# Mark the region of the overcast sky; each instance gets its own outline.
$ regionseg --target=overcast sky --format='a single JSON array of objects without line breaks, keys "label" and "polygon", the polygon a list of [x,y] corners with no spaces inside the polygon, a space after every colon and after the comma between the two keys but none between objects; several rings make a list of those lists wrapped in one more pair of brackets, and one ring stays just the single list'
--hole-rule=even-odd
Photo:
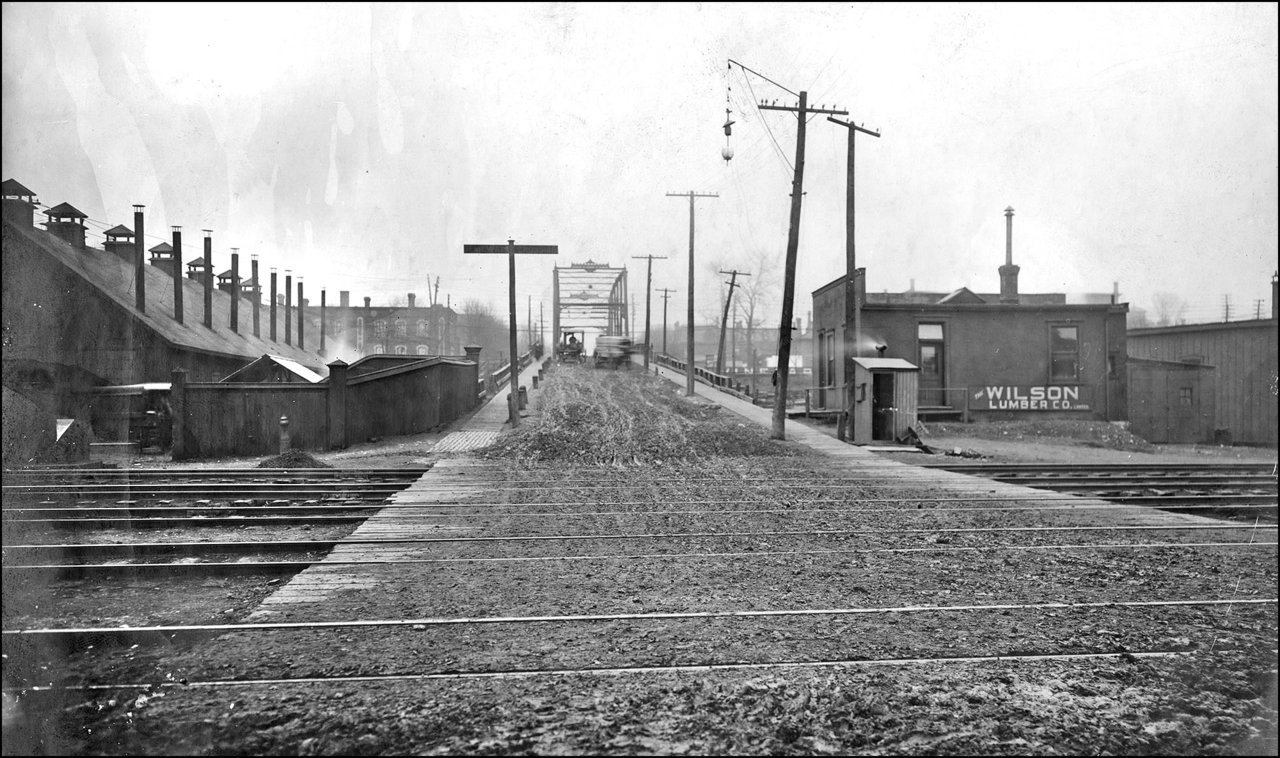
[{"label": "overcast sky", "polygon": [[[727,62],[729,58],[883,134],[857,142],[857,251],[871,290],[998,290],[1005,245],[1004,208],[1014,207],[1014,252],[1023,292],[1109,292],[1118,281],[1123,301],[1150,308],[1154,292],[1171,292],[1187,302],[1192,320],[1220,318],[1228,296],[1234,317],[1270,306],[1270,279],[1277,266],[1277,6],[1273,4],[636,4],[3,4],[3,177],[18,179],[48,205],[69,201],[98,222],[132,225],[132,204],[147,205],[148,247],[166,238],[169,225],[213,229],[216,266],[229,265],[229,247],[305,278],[309,297],[322,287],[384,302],[412,290],[423,301],[437,276],[441,302],[478,299],[506,312],[506,257],[462,255],[468,243],[558,244],[560,266],[589,259],[630,268],[632,294],[643,295],[643,255],[654,254],[654,286],[678,290],[671,310],[683,321],[688,265],[688,202],[667,192],[719,193],[697,201],[698,312],[704,314],[722,286],[712,267],[752,270],[781,281],[797,127],[793,114],[755,110],[758,99],[794,104],[794,95]],[[812,290],[844,275],[846,130],[819,116],[809,121],[795,314],[808,320]],[[529,256],[517,268],[520,321],[530,295],[550,312],[553,258]],[[720,158],[726,104],[734,120],[731,163]]]}]

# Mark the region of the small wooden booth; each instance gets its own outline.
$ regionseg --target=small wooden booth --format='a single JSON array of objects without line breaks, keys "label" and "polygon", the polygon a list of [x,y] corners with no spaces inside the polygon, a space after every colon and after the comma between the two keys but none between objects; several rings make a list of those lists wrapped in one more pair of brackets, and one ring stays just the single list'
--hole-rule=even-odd
[{"label": "small wooden booth", "polygon": [[919,368],[905,360],[897,358],[854,357],[850,359],[853,364],[854,425],[852,443],[857,444],[898,440],[905,437],[910,426],[917,422]]}]

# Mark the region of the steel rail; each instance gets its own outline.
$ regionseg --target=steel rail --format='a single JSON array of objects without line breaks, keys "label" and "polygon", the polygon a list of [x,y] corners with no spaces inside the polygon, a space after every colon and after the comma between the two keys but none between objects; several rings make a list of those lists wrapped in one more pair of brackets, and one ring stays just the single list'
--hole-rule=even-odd
[{"label": "steel rail", "polygon": [[320,561],[259,561],[237,562],[98,564],[40,564],[5,566],[5,572],[31,572],[54,573],[65,578],[78,578],[89,575],[182,574],[184,579],[193,574],[275,574],[296,573],[312,566],[381,567],[407,565],[469,563],[527,563],[573,561],[671,560],[720,558],[755,559],[802,555],[819,556],[832,555],[922,553],[998,553],[1008,551],[1057,551],[1195,549],[1210,548],[1253,549],[1280,546],[1278,542],[1188,542],[1040,545],[1001,545],[981,547],[959,546],[941,546],[760,551],[532,556],[380,559],[373,557],[360,560],[325,558]]},{"label": "steel rail", "polygon": [[[966,502],[1048,502],[1077,503],[1070,506],[982,507],[968,508],[931,508],[932,511],[987,511],[1109,509],[1121,505],[1149,507],[1167,504],[1178,509],[1217,508],[1219,503],[1229,502],[1234,507],[1254,506],[1263,508],[1275,506],[1277,498],[1271,495],[1196,495],[1159,495],[1113,496],[1104,503],[1091,503],[1092,498],[1070,495],[1059,497],[1035,496],[888,498],[806,499],[795,501],[799,505],[826,504],[856,505],[887,502],[909,504]],[[367,510],[392,511],[400,509],[455,509],[470,508],[503,512],[497,509],[516,507],[598,506],[596,501],[547,501],[494,503],[430,500],[419,503],[394,501],[383,503],[352,502],[326,505],[158,505],[106,506],[90,505],[5,508],[4,514],[52,513],[59,514],[94,512],[116,513],[191,512],[242,512],[262,514],[278,514],[323,513],[328,511]],[[689,500],[635,500],[610,503],[615,506],[638,505],[689,505]],[[706,504],[772,504],[775,500],[710,499],[697,501]],[[667,514],[709,512],[656,510],[649,513]],[[905,508],[861,509],[857,512],[882,510],[886,512],[909,510]],[[725,512],[766,512],[770,509],[745,509]],[[596,514],[605,515],[636,513],[642,511],[621,511]],[[851,511],[849,508],[816,509],[807,510]],[[787,508],[776,511],[789,512],[803,509]]]},{"label": "steel rail", "polygon": [[[1266,510],[1277,507],[1276,498],[1264,495],[1249,495],[1231,499],[1227,496],[1204,495],[1181,498],[1152,497],[1159,504],[1095,503],[1084,500],[1075,505],[985,507],[877,508],[858,507],[866,501],[843,501],[847,507],[839,508],[806,507],[679,510],[570,511],[538,512],[499,510],[518,504],[394,504],[275,507],[270,508],[247,506],[226,507],[208,506],[186,507],[179,506],[129,507],[18,508],[9,510],[5,523],[56,524],[133,521],[146,522],[163,520],[195,523],[252,521],[262,523],[273,517],[297,520],[336,518],[325,514],[330,511],[363,511],[393,512],[397,510],[427,511],[448,507],[447,513],[415,513],[405,518],[411,521],[418,519],[485,517],[494,518],[570,518],[686,515],[690,516],[813,513],[835,513],[849,515],[876,513],[930,513],[1037,512],[1132,509],[1137,510],[1164,509],[1217,511],[1228,507],[1223,501],[1230,501],[1229,508]],[[216,514],[245,513],[249,516],[173,516],[153,515],[152,511],[182,513],[205,511]],[[47,517],[18,517],[36,513],[54,513]],[[474,513],[459,513],[460,508],[476,508]],[[76,518],[60,517],[72,513],[86,514]],[[351,518],[368,519],[373,514],[363,514]],[[671,501],[665,504],[687,505],[687,502]],[[540,508],[556,504],[536,503]],[[1195,504],[1210,499],[1210,504]]]},{"label": "steel rail", "polygon": [[[870,514],[899,513],[915,514],[920,517],[943,513],[1030,512],[1074,511],[1123,507],[1150,510],[1147,506],[1086,505],[1076,507],[1066,506],[1007,508],[934,508],[928,509],[890,508],[825,509],[821,508],[681,511],[629,511],[562,513],[458,513],[418,514],[398,518],[398,524],[427,523],[430,519],[503,518],[538,518],[546,520],[577,520],[593,517],[626,518],[683,516],[696,518],[728,515],[832,513],[848,517]],[[148,516],[126,515],[73,518],[56,518],[6,519],[5,523],[14,524],[43,525],[62,530],[123,528],[136,529],[182,527],[270,526],[313,525],[321,526],[365,522],[375,514],[330,515],[295,515],[253,514],[233,516]],[[1220,512],[1229,508],[1222,505],[1164,505],[1161,510]],[[1274,504],[1241,504],[1229,506],[1236,510],[1263,510],[1277,508]]]},{"label": "steel rail", "polygon": [[1042,661],[1074,661],[1123,660],[1190,656],[1187,650],[1152,651],[1108,653],[1056,653],[881,659],[849,659],[752,663],[739,662],[652,666],[537,669],[517,669],[486,671],[364,675],[262,679],[172,681],[137,683],[59,685],[4,686],[2,692],[25,696],[56,692],[99,692],[121,690],[154,690],[196,688],[240,688],[244,687],[331,684],[382,683],[413,681],[524,678],[549,676],[655,674],[749,670],[894,666],[989,663],[1030,663]]},{"label": "steel rail", "polygon": [[245,541],[148,543],[29,544],[6,546],[9,561],[26,554],[56,552],[80,556],[97,555],[129,557],[165,553],[280,552],[329,549],[339,545],[392,545],[462,543],[589,541],[673,539],[831,535],[862,536],[907,534],[983,534],[1006,533],[1170,531],[1276,530],[1276,525],[1214,523],[1198,525],[1037,526],[1021,527],[949,527],[925,529],[864,529],[772,530],[741,532],[691,532],[620,534],[469,536],[390,538],[348,538],[329,540]]},{"label": "steel rail", "polygon": [[[516,490],[555,491],[639,489],[668,489],[701,483],[695,480],[676,480],[618,484],[603,482],[575,484],[555,481],[486,483],[474,482],[433,482],[426,486],[411,487],[408,492],[426,494],[440,492],[452,493],[460,491],[486,492]],[[1193,480],[1178,481],[1163,478],[1143,479],[1102,479],[1098,478],[1026,480],[1007,480],[997,477],[971,477],[975,482],[994,481],[1031,487],[1030,482],[1042,482],[1056,486],[1074,486],[1101,488],[1124,488],[1186,486],[1276,486],[1276,479],[1266,476],[1245,478],[1221,478],[1204,477]],[[877,487],[900,486],[938,486],[937,478],[914,474],[889,479],[872,477],[802,482],[780,482],[771,478],[752,481],[741,479],[725,480],[726,484],[735,483],[744,488],[761,490],[770,489],[823,489],[853,485],[864,485]]]},{"label": "steel rail", "polygon": [[6,468],[0,474],[4,477],[18,476],[37,477],[98,476],[132,478],[137,477],[191,477],[195,478],[222,477],[337,477],[379,475],[386,476],[417,476],[431,470],[432,466],[417,467],[325,468],[268,468],[246,467],[206,468],[67,468]]},{"label": "steel rail", "polygon": [[283,621],[250,622],[198,625],[164,625],[113,627],[51,628],[8,630],[2,632],[4,638],[10,640],[38,637],[47,639],[118,635],[162,635],[201,634],[254,631],[285,631],[331,629],[381,629],[403,627],[448,627],[466,625],[498,625],[590,623],[617,621],[662,621],[675,620],[879,615],[898,614],[1123,608],[1211,607],[1215,606],[1276,605],[1278,598],[1229,598],[1123,601],[970,604],[949,606],[933,605],[716,611],[637,612],[610,614],[579,614],[516,616],[430,617],[401,619],[336,620],[303,622]]}]

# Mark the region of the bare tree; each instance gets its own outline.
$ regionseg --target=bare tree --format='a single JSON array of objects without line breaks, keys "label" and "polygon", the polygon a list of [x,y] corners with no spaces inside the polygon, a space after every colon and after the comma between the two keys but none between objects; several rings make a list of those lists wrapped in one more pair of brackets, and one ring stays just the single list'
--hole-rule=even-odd
[{"label": "bare tree", "polygon": [[1153,297],[1154,309],[1157,326],[1166,326],[1184,323],[1187,306],[1186,302],[1178,296],[1171,293],[1161,291],[1155,293]]}]

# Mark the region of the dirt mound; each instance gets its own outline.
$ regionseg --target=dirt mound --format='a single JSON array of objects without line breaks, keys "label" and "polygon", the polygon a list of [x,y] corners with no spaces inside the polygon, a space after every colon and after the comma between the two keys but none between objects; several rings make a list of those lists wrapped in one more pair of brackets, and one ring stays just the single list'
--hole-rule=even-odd
[{"label": "dirt mound", "polygon": [[623,465],[655,465],[723,456],[792,455],[792,451],[768,439],[766,431],[710,403],[684,398],[675,385],[637,371],[610,371],[561,365],[547,383],[540,399],[540,415],[527,424],[507,434],[483,454],[489,457],[510,457],[531,461],[569,461]]},{"label": "dirt mound", "polygon": [[1082,420],[1044,420],[1038,421],[978,422],[966,424],[960,423],[929,423],[925,441],[929,443],[929,436],[940,437],[954,436],[1007,441],[1022,440],[1034,442],[1041,441],[1064,441],[1083,446],[1121,450],[1149,452],[1155,449],[1154,445],[1120,425],[1102,421]]},{"label": "dirt mound", "polygon": [[257,468],[333,468],[333,466],[320,461],[307,453],[296,449],[289,449],[286,453],[269,458],[258,464]]}]

